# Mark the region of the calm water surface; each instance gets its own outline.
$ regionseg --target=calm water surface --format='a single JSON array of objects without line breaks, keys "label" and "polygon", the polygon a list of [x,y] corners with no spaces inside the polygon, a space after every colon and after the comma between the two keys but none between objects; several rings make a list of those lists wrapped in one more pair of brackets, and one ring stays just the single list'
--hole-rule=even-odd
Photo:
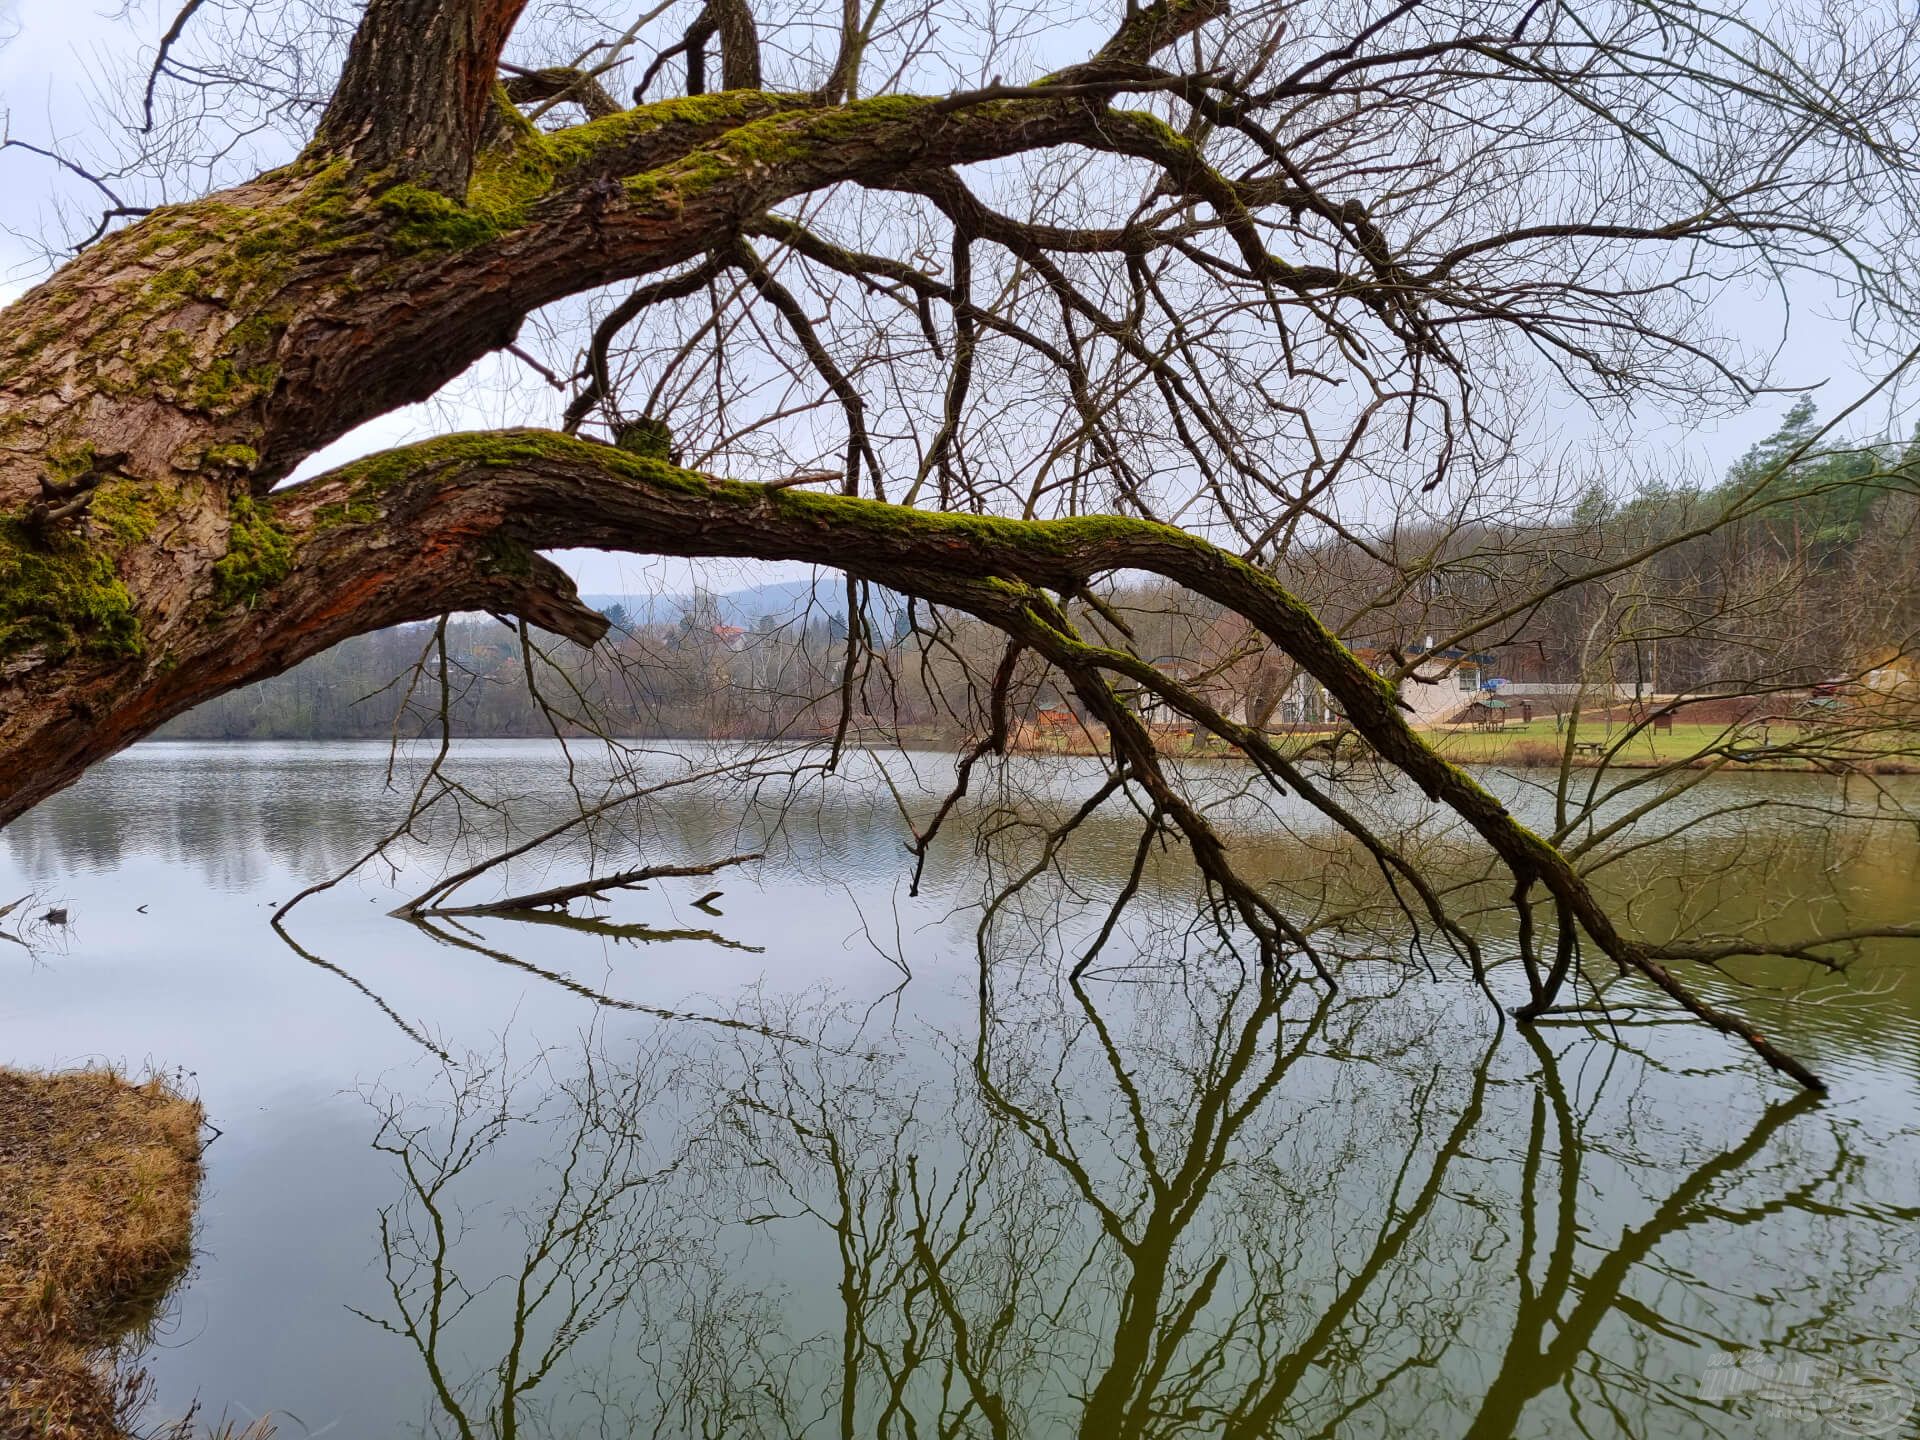
[{"label": "calm water surface", "polygon": [[[1844,978],[1754,965],[1712,985],[1818,1063],[1835,1087],[1824,1103],[1795,1098],[1713,1036],[1624,1007],[1610,1036],[1570,1027],[1520,1035],[1444,965],[1436,981],[1406,947],[1347,964],[1340,995],[1250,971],[1196,934],[1193,882],[1173,857],[1155,863],[1124,929],[1078,984],[1066,979],[1131,865],[1138,830],[1102,815],[1064,853],[1061,872],[983,920],[981,896],[1031,856],[1031,817],[1092,787],[1080,762],[1032,763],[968,812],[1002,839],[983,848],[958,824],[912,896],[901,806],[922,815],[951,774],[951,757],[888,752],[790,803],[786,787],[687,786],[594,832],[601,864],[684,862],[765,849],[764,863],[623,894],[586,927],[479,917],[414,926],[387,912],[436,876],[442,831],[300,907],[284,941],[267,923],[275,904],[352,861],[404,805],[376,745],[139,746],[0,835],[0,903],[28,890],[68,905],[75,923],[36,953],[0,946],[0,1058],[40,1067],[100,1060],[189,1071],[214,1125],[194,1266],[137,1356],[156,1384],[155,1415],[277,1416],[281,1435],[1035,1436],[1777,1436],[1920,1433],[1920,975],[1915,945],[1868,945]],[[1920,915],[1920,842],[1897,824],[1754,821],[1749,798],[1829,799],[1829,779],[1758,775],[1706,785],[1679,803],[1702,823],[1656,863],[1627,858],[1596,876],[1643,935],[1697,923],[1890,923]],[[553,746],[499,742],[462,747],[457,773],[505,811],[467,807],[473,832],[528,834],[569,801]],[[1222,767],[1212,795],[1260,874],[1295,890],[1338,869],[1338,848],[1236,799],[1237,773]],[[511,875],[518,889],[577,878],[589,857],[582,838]],[[667,779],[714,752],[667,746],[649,765]],[[1506,776],[1517,810],[1545,802]]]}]

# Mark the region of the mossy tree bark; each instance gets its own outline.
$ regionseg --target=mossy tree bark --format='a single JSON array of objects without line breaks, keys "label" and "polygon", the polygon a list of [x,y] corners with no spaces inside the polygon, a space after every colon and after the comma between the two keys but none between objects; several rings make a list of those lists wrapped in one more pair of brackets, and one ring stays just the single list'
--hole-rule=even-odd
[{"label": "mossy tree bark", "polygon": [[[167,208],[107,237],[0,315],[0,779],[0,824],[76,778],[89,765],[199,700],[272,673],[350,634],[468,604],[507,609],[586,641],[599,633],[556,568],[520,558],[502,572],[485,533],[437,538],[426,570],[394,534],[374,549],[410,577],[398,590],[361,575],[346,593],[367,595],[364,607],[314,623],[309,602],[340,591],[262,497],[309,454],[367,419],[430,395],[482,356],[508,343],[536,307],[610,281],[654,272],[709,251],[770,205],[826,186],[1000,156],[1099,133],[1102,114],[1083,99],[988,100],[959,110],[901,96],[825,106],[810,96],[735,92],[665,101],[553,134],[511,124],[480,150],[466,84],[420,88],[421,49],[398,41],[417,11],[477,11],[435,43],[456,69],[491,74],[495,56],[460,48],[488,37],[495,53],[511,17],[501,6],[374,5],[351,52],[336,106],[300,162],[203,201]],[[397,85],[413,103],[383,105]]]},{"label": "mossy tree bark", "polygon": [[[1373,748],[1464,819],[1512,871],[1518,902],[1540,886],[1601,951],[1806,1084],[1815,1078],[1745,1023],[1691,996],[1647,949],[1621,936],[1564,857],[1412,733],[1385,684],[1267,573],[1196,536],[1143,518],[1001,519],[715,479],[570,436],[526,431],[447,437],[276,489],[304,459],[362,422],[437,392],[551,302],[695,261],[752,266],[745,236],[775,234],[819,263],[951,308],[959,337],[944,429],[927,450],[942,487],[977,332],[992,324],[1066,373],[1089,435],[1102,433],[1081,356],[983,311],[969,293],[968,245],[991,239],[1040,276],[1074,329],[1101,334],[1175,404],[1201,417],[1232,478],[1257,479],[1217,411],[1199,406],[1137,334],[1077,293],[1054,256],[1095,253],[1184,255],[1266,321],[1295,301],[1352,355],[1357,312],[1422,375],[1465,364],[1421,307],[1445,301],[1478,318],[1493,304],[1467,272],[1488,251],[1575,238],[1634,246],[1764,229],[1733,201],[1660,223],[1529,226],[1439,254],[1416,274],[1359,201],[1320,194],[1252,113],[1283,92],[1304,104],[1346,74],[1404,62],[1399,52],[1352,61],[1365,36],[1263,89],[1253,82],[1276,50],[1259,53],[1245,79],[1158,68],[1170,48],[1226,11],[1217,0],[1161,0],[1133,7],[1092,58],[1037,81],[952,95],[849,98],[863,37],[849,30],[826,85],[810,92],[762,92],[754,17],[743,0],[709,6],[689,34],[689,73],[717,35],[727,90],[641,104],[564,129],[537,130],[496,79],[523,0],[371,0],[312,142],[296,162],[194,203],[166,207],[108,235],[0,315],[0,824],[12,819],[173,715],[360,632],[461,609],[496,609],[588,645],[606,629],[539,550],[560,546],[815,561],[981,617],[1057,665],[1116,734],[1116,763],[1144,782],[1257,931],[1272,919],[1232,874],[1217,841],[1160,778],[1103,674],[1125,674],[1253,754],[1262,742],[1174,681],[1079,639],[1057,603],[1106,571],[1161,574],[1241,614],[1330,691]],[[954,168],[1060,148],[1099,152],[1145,167],[1162,220],[1077,233],[1005,219],[974,200]],[[836,247],[770,209],[845,184],[917,193],[956,228],[952,279]],[[1341,264],[1294,264],[1275,256],[1256,213],[1324,227]],[[1209,163],[1197,138],[1218,127],[1244,138],[1271,174],[1234,177]],[[1178,96],[1193,112],[1185,133],[1116,101],[1143,90]],[[1528,955],[1535,1013],[1553,1005],[1566,966],[1542,980]],[[1583,323],[1584,280],[1566,286],[1568,331]],[[1474,29],[1453,47],[1479,60],[1493,43]],[[1123,476],[1126,459],[1097,437],[1090,447]],[[1232,509],[1219,474],[1203,465],[1210,495]],[[1515,324],[1544,333],[1532,300]],[[804,309],[788,302],[782,317],[804,332]],[[564,94],[560,71],[532,89]]]}]

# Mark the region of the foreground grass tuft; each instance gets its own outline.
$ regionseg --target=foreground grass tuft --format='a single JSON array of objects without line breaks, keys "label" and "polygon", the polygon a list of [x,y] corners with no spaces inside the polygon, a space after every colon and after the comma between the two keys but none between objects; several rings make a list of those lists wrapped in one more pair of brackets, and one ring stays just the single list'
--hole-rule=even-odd
[{"label": "foreground grass tuft", "polygon": [[181,1272],[190,1258],[193,1214],[200,1175],[201,1107],[157,1078],[138,1085],[103,1069],[39,1075],[0,1068],[0,1436],[84,1440],[121,1434],[115,1412],[123,1396],[104,1351]]}]

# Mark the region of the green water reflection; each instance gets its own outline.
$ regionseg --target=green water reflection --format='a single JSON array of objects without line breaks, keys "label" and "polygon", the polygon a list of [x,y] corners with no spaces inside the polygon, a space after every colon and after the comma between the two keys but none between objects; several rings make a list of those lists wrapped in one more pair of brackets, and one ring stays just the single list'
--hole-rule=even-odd
[{"label": "green water reflection", "polygon": [[[1078,836],[1059,876],[1002,907],[981,941],[980,885],[1008,872],[1044,804],[1006,809],[1006,853],[961,842],[935,850],[921,896],[906,895],[897,785],[861,784],[754,814],[693,793],[592,840],[667,861],[768,848],[708,912],[668,885],[627,897],[584,926],[472,918],[408,925],[383,913],[423,877],[408,865],[301,911],[288,949],[264,925],[268,903],[357,854],[380,796],[378,752],[347,747],[171,747],[114,767],[5,834],[9,883],[62,884],[83,921],[67,949],[11,976],[0,1040],[24,1060],[142,1047],[195,1067],[217,1124],[199,1263],[147,1363],[174,1413],[196,1396],[211,1414],[279,1410],[284,1434],[783,1436],[1775,1436],[1915,1433],[1920,1365],[1920,988],[1912,945],[1864,945],[1843,975],[1759,961],[1702,981],[1797,1041],[1835,1080],[1827,1101],[1792,1095],[1711,1034],[1671,1023],[1629,993],[1606,1024],[1514,1029],[1459,974],[1392,935],[1393,907],[1335,838],[1249,822],[1241,836],[1255,872],[1330,934],[1357,936],[1339,991],[1245,967],[1197,924],[1192,878],[1173,855],[1155,862],[1123,932],[1079,981],[1066,978],[1131,865],[1138,833],[1115,814]],[[1639,934],[1805,922],[1896,923],[1920,913],[1920,842],[1899,826],[1717,817],[1753,785],[1823,785],[1824,778],[1752,776],[1700,798],[1702,822],[1654,862],[1627,855],[1594,873]],[[1467,914],[1481,878],[1464,850],[1447,882]],[[529,772],[523,750],[475,752],[502,782]],[[1492,907],[1475,919],[1490,954],[1512,940]],[[556,797],[528,788],[520,810],[545,814]]]}]

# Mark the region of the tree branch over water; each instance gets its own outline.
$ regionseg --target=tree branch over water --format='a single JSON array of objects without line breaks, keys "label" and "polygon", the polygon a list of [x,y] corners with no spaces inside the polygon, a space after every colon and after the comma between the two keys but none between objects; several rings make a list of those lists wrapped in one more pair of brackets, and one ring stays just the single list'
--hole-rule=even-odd
[{"label": "tree branch over water", "polygon": [[[1780,1044],[1664,963],[1712,958],[1640,941],[1589,884],[1598,800],[1573,795],[1569,723],[1551,836],[1537,833],[1414,728],[1397,683],[1446,684],[1418,633],[1507,645],[1550,612],[1584,633],[1580,679],[1665,641],[1761,693],[1805,680],[1807,623],[1774,674],[1744,660],[1771,619],[1825,593],[1831,537],[1900,520],[1915,493],[1913,458],[1870,447],[1862,466],[1812,473],[1825,432],[1795,433],[1703,512],[1597,554],[1567,521],[1589,498],[1529,450],[1535,418],[1576,404],[1604,417],[1730,413],[1772,392],[1775,377],[1717,329],[1718,305],[1741,286],[1839,285],[1901,378],[1913,353],[1920,168],[1881,137],[1909,133],[1920,110],[1909,30],[1813,12],[1750,19],[1679,0],[1612,10],[1471,0],[1460,12],[1161,0],[1111,16],[1104,40],[1013,74],[1006,34],[1067,42],[1031,17],[946,15],[939,0],[898,12],[760,13],[743,0],[608,20],[585,9],[523,25],[521,0],[371,0],[342,44],[299,11],[256,0],[229,57],[216,18],[189,6],[144,71],[140,115],[100,129],[128,149],[109,213],[77,254],[0,315],[0,824],[177,715],[358,635],[468,610],[513,617],[527,697],[555,736],[613,733],[535,632],[632,660],[546,550],[588,547],[644,556],[812,563],[846,577],[834,662],[754,683],[802,690],[819,757],[742,766],[745,787],[839,768],[903,678],[882,595],[912,604],[905,628],[967,672],[969,747],[954,794],[1012,738],[1011,685],[1069,704],[1143,826],[1096,951],[1109,940],[1155,851],[1177,841],[1198,869],[1209,921],[1273,970],[1304,963],[1332,990],[1345,954],[1377,953],[1251,879],[1148,716],[1168,713],[1250,759],[1262,798],[1297,795],[1367,854],[1420,958],[1431,932],[1491,997],[1490,959],[1457,890],[1346,798],[1337,741],[1323,775],[1266,730],[1283,688],[1315,684],[1381,774],[1403,777],[1491,855],[1521,932],[1522,1020],[1548,1013],[1601,969],[1631,975],[1806,1087],[1820,1081]],[[460,390],[502,354],[518,359],[557,425],[441,435],[309,477],[312,458],[368,421]],[[1207,658],[1139,641],[1116,599],[1142,576],[1243,635]],[[1863,589],[1845,628],[1849,667],[1913,659],[1920,623],[1911,584]],[[1735,732],[1687,761],[1793,755],[1863,768],[1886,757],[1883,723],[1757,749]],[[434,768],[370,859],[413,840],[421,815],[492,810]],[[1794,538],[1778,566],[1732,555],[1712,586],[1670,574],[1785,518]],[[690,666],[728,677],[741,629],[714,618],[675,640]],[[287,163],[246,175],[222,126],[244,112],[280,137]],[[429,658],[443,762],[458,688],[444,620]],[[633,867],[499,903],[534,908],[639,883]],[[401,907],[412,915],[540,839],[520,839]],[[1243,656],[1263,672],[1258,703],[1216,703]],[[988,630],[1004,663],[973,671],[963,627]],[[625,802],[586,795],[568,772],[582,822]],[[628,109],[614,72],[645,59]],[[912,832],[921,863],[945,814]]]}]

